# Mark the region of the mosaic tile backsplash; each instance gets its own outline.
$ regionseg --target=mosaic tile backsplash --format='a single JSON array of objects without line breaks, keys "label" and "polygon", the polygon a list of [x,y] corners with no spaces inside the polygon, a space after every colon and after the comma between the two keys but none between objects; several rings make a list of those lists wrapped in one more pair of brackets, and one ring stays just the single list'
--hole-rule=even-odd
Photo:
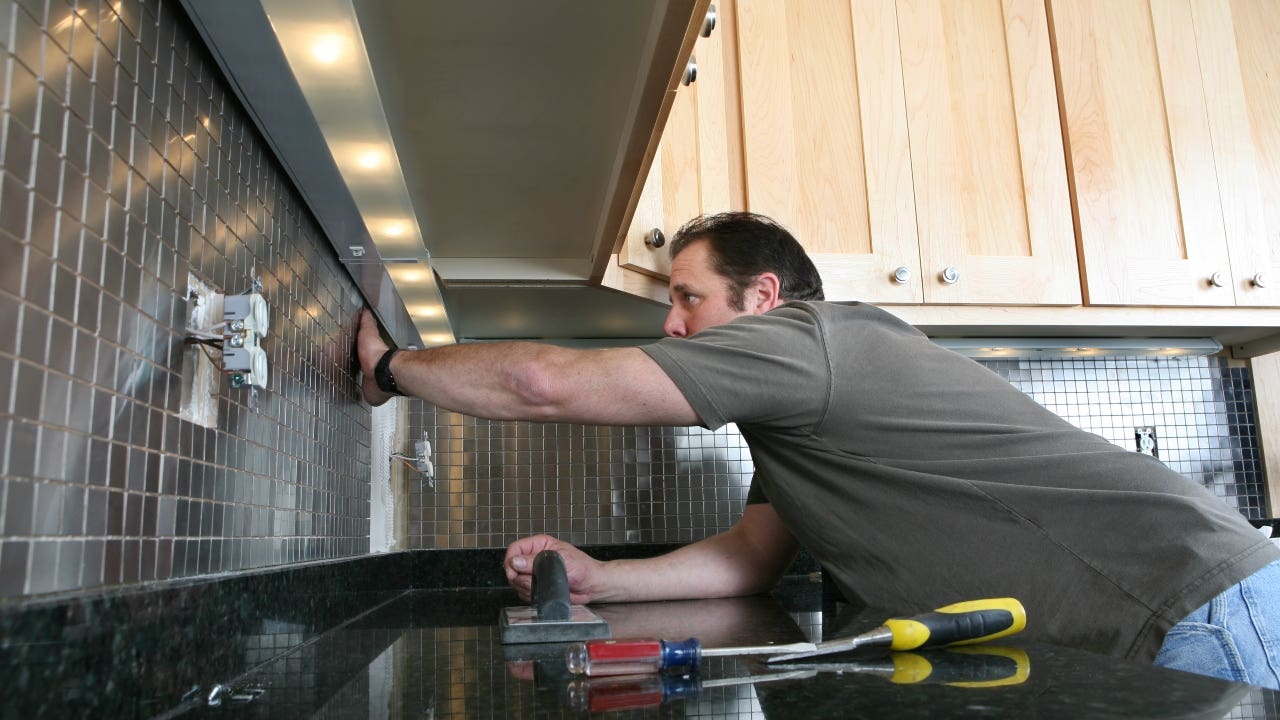
[{"label": "mosaic tile backsplash", "polygon": [[[174,2],[0,0],[0,133],[0,449],[0,498],[0,598],[13,598],[368,553],[369,411],[358,403],[350,352],[360,296]],[[248,389],[221,389],[217,427],[205,428],[179,418],[188,272],[228,294],[245,291],[260,277],[272,327],[263,343],[272,367],[269,386],[254,399]]]},{"label": "mosaic tile backsplash", "polygon": [[[699,428],[625,428],[487,421],[441,410],[415,399],[410,407],[410,436],[418,439],[425,430],[434,441],[436,477],[434,488],[411,478],[407,542],[411,548],[502,547],[527,534],[547,532],[577,544],[661,543],[693,541],[729,529],[742,512],[753,469],[746,445],[732,424],[713,433]],[[1123,447],[1137,449],[1136,427],[1155,427],[1156,455],[1169,466],[1208,487],[1251,520],[1266,517],[1265,489],[1248,370],[1220,358],[1110,358],[1088,359],[1001,359],[982,362],[1062,417]]]}]

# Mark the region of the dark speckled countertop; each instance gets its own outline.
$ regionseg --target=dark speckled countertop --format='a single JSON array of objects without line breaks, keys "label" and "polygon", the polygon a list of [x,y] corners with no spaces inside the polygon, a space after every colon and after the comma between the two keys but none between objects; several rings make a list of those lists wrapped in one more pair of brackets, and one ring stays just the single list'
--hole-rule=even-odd
[{"label": "dark speckled countertop", "polygon": [[[446,718],[584,717],[600,712],[610,717],[891,718],[1035,717],[1040,718],[1280,718],[1280,694],[1060,648],[1012,643],[971,657],[937,650],[899,660],[929,662],[956,681],[989,686],[894,682],[880,671],[888,657],[875,653],[835,658],[845,664],[836,668],[777,668],[751,658],[704,658],[697,675],[578,679],[565,672],[562,646],[503,646],[497,624],[500,608],[519,602],[491,571],[498,556],[486,551],[450,555],[434,551],[371,559],[110,596],[3,610],[3,717],[372,718]],[[884,615],[823,598],[822,586],[802,575],[790,577],[773,595],[731,599],[599,606],[617,636],[701,637],[706,647],[822,639],[873,627]],[[993,666],[1017,658],[1018,673],[987,676]],[[479,578],[446,572],[466,568],[488,568]],[[437,590],[461,579],[468,587]]]}]

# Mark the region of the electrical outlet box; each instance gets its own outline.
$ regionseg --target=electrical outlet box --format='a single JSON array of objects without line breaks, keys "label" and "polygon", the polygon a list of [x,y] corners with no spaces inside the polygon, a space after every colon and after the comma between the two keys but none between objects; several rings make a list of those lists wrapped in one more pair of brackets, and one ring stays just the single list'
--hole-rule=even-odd
[{"label": "electrical outlet box", "polygon": [[1158,457],[1158,446],[1155,426],[1140,426],[1134,428],[1136,448],[1137,452],[1149,455],[1154,457]]},{"label": "electrical outlet box", "polygon": [[431,459],[432,449],[428,433],[424,431],[422,440],[415,441],[415,468],[429,481],[434,479],[434,467]]},{"label": "electrical outlet box", "polygon": [[268,360],[266,352],[260,346],[259,338],[264,337],[269,329],[269,308],[265,300],[259,293],[225,296],[223,300],[223,369],[233,373],[232,382],[235,387],[247,383],[266,390],[268,382]]},{"label": "electrical outlet box", "polygon": [[265,336],[269,328],[269,309],[265,300],[260,294],[252,293],[251,294],[227,296],[223,302],[223,319],[230,331],[249,331],[260,337]]}]

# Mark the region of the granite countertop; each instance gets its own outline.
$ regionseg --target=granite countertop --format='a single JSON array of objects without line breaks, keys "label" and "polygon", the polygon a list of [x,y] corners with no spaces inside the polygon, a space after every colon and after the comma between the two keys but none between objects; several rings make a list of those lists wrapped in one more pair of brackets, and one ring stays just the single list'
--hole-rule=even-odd
[{"label": "granite countertop", "polygon": [[[751,657],[704,658],[697,674],[609,678],[577,678],[564,669],[564,645],[502,645],[498,623],[500,609],[519,602],[488,573],[485,586],[445,589],[391,589],[406,572],[430,580],[420,563],[486,567],[493,559],[425,552],[371,562],[359,560],[306,570],[303,580],[276,574],[264,585],[242,578],[119,597],[3,613],[4,717],[443,718],[583,717],[606,711],[609,717],[919,718],[1002,717],[1073,718],[1223,718],[1280,717],[1279,693],[1061,648],[1005,642],[972,655],[936,650],[898,657],[900,670],[923,660],[935,667],[934,682],[895,683],[887,654],[873,652],[835,658],[840,667],[778,668]],[[874,627],[886,615],[824,598],[820,582],[794,575],[771,595],[729,599],[596,606],[618,637],[700,638],[706,647],[818,640]]]},{"label": "granite countertop", "polygon": [[[1019,653],[1025,676],[1004,676],[1012,683],[985,687],[895,683],[881,673],[850,671],[796,672],[744,658],[704,658],[698,675],[587,679],[568,674],[563,663],[563,646],[502,646],[496,621],[501,608],[515,600],[507,591],[473,590],[463,592],[417,591],[402,595],[312,644],[245,677],[236,689],[244,695],[239,712],[256,717],[465,717],[469,718],[576,717],[607,712],[612,717],[923,718],[1022,717],[1224,718],[1240,704],[1254,709],[1243,717],[1264,717],[1277,706],[1275,693],[1051,646],[1002,646],[1003,653]],[[701,637],[707,646],[805,640],[802,622],[819,629],[818,591],[793,585],[777,595],[718,600],[633,604],[599,607],[619,636]],[[191,717],[226,717],[228,708],[200,706]],[[867,667],[882,662],[885,654],[865,653],[851,659]],[[847,626],[875,624],[866,613],[856,613]],[[976,665],[974,673],[957,681],[984,681]],[[937,652],[919,654],[937,663]]]}]

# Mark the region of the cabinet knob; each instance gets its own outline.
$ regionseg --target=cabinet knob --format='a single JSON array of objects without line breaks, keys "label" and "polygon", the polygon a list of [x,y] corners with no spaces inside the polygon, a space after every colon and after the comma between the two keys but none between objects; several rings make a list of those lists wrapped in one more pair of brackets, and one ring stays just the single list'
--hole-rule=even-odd
[{"label": "cabinet knob", "polygon": [[900,266],[893,271],[892,278],[895,283],[904,284],[910,280],[911,274],[908,268],[904,266]]},{"label": "cabinet knob", "polygon": [[712,3],[708,9],[700,33],[702,37],[709,37],[716,26],[718,18],[716,6]]},{"label": "cabinet knob", "polygon": [[954,266],[948,266],[941,272],[940,277],[943,282],[947,284],[953,284],[959,281],[959,276],[958,269]]},{"label": "cabinet knob", "polygon": [[684,86],[688,86],[697,80],[697,66],[696,57],[691,56],[682,79],[682,83]]},{"label": "cabinet knob", "polygon": [[1259,272],[1254,275],[1251,281],[1254,286],[1258,288],[1266,288],[1268,279],[1265,273]]},{"label": "cabinet knob", "polygon": [[1214,287],[1223,287],[1225,283],[1221,272],[1214,272],[1208,279],[1209,284]]},{"label": "cabinet knob", "polygon": [[651,249],[657,249],[665,246],[665,236],[660,228],[654,228],[644,235],[644,244]]}]

